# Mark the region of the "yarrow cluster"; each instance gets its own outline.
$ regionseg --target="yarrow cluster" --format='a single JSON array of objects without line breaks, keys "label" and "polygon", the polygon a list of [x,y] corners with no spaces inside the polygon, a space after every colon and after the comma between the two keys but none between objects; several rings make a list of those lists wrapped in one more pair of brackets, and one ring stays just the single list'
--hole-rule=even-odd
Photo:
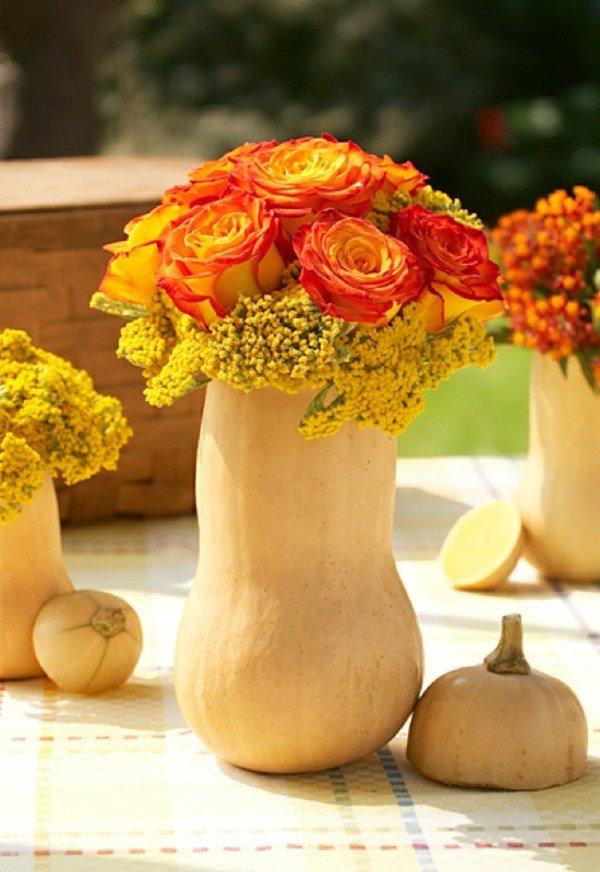
[{"label": "yarrow cluster", "polygon": [[19,513],[23,505],[31,500],[46,475],[61,475],[68,485],[90,477],[102,469],[114,469],[122,447],[132,435],[118,400],[97,393],[88,374],[77,369],[61,358],[35,347],[26,333],[18,330],[0,331],[0,522],[9,521]]},{"label": "yarrow cluster", "polygon": [[426,184],[427,178],[409,161],[399,164],[327,135],[280,142],[249,143],[192,171],[186,184],[167,190],[160,205],[126,225],[126,239],[106,246],[113,256],[92,306],[133,319],[123,329],[118,353],[145,371],[147,401],[160,407],[215,378],[243,391],[270,386],[291,393],[310,388],[318,392],[299,428],[307,438],[331,433],[348,421],[381,428],[391,434],[402,432],[423,406],[422,392],[468,363],[487,364],[494,353],[481,323],[504,309],[497,268],[490,259],[480,222],[457,202]]},{"label": "yarrow cluster", "polygon": [[537,202],[534,211],[520,210],[502,217],[491,235],[501,257],[511,330],[511,340],[514,344],[533,348],[552,357],[564,366],[570,355],[577,355],[590,384],[597,389],[600,384],[600,210],[597,195],[585,187],[574,187],[572,195],[563,190],[558,190]]}]

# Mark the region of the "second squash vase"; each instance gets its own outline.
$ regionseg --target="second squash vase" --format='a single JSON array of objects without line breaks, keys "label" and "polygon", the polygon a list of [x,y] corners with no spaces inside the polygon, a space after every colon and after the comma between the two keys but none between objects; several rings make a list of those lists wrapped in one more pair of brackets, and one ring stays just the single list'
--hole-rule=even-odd
[{"label": "second squash vase", "polygon": [[47,475],[32,501],[24,506],[16,518],[0,526],[0,679],[17,679],[41,676],[43,672],[35,655],[32,638],[33,626],[38,613],[46,601],[56,595],[74,589],[63,563],[59,515],[53,479]]},{"label": "second squash vase", "polygon": [[397,573],[392,547],[393,508],[395,492],[395,441],[376,430],[347,426],[334,436],[308,443],[296,428],[313,395],[307,392],[289,396],[270,388],[243,394],[215,381],[208,386],[198,453],[197,490],[200,548],[197,575],[185,607],[177,645],[175,681],[178,699],[187,721],[207,745],[228,762],[250,770],[275,773],[309,772],[342,765],[375,751],[395,735],[414,707],[422,682],[422,643],[414,611]]},{"label": "second squash vase", "polygon": [[600,454],[598,450],[598,440],[600,433],[600,396],[593,391],[587,382],[576,359],[569,359],[566,378],[556,362],[538,353],[533,362],[530,393],[530,432],[528,456],[516,497],[526,531],[526,555],[544,576],[564,582],[592,582],[600,580],[600,548],[598,544],[598,531],[600,527]]}]

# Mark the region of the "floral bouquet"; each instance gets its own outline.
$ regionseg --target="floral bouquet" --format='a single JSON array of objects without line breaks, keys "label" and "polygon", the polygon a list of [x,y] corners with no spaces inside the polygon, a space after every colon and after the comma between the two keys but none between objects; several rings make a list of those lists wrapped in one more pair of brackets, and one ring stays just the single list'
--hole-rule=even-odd
[{"label": "floral bouquet", "polygon": [[396,435],[404,431],[424,407],[423,393],[469,363],[484,367],[494,358],[493,343],[482,322],[504,310],[496,266],[490,259],[481,223],[456,200],[426,184],[427,178],[408,161],[400,164],[325,134],[282,142],[248,143],[191,171],[188,183],[167,190],[160,205],[125,226],[126,239],[106,246],[113,256],[92,306],[131,320],[122,330],[118,354],[144,370],[147,402],[161,407],[217,378],[242,391],[270,386],[291,394],[309,389],[316,392],[298,426],[306,439],[327,435],[351,421]]},{"label": "floral bouquet", "polygon": [[600,579],[600,551],[597,546],[597,532],[600,520],[600,460],[595,446],[600,426],[600,210],[596,193],[577,185],[571,195],[561,189],[538,201],[532,211],[522,209],[501,218],[492,235],[501,262],[508,306],[508,324],[501,328],[501,338],[537,351],[531,369],[529,419],[529,450],[515,498],[526,534],[526,555],[544,576],[565,583],[592,583]]},{"label": "floral bouquet", "polygon": [[514,344],[534,349],[558,361],[565,373],[570,356],[577,356],[588,383],[596,390],[600,389],[600,209],[596,194],[584,187],[574,187],[572,196],[563,190],[558,190],[537,202],[534,211],[518,210],[501,218],[492,236],[503,264],[503,272],[510,324],[505,336]]},{"label": "floral bouquet", "polygon": [[59,475],[70,485],[91,477],[102,469],[115,469],[121,449],[131,437],[131,431],[123,414],[121,404],[117,399],[96,393],[89,375],[61,358],[34,346],[26,332],[8,329],[0,332],[0,523],[8,522],[19,514],[24,504],[31,502],[47,474],[53,477]]}]

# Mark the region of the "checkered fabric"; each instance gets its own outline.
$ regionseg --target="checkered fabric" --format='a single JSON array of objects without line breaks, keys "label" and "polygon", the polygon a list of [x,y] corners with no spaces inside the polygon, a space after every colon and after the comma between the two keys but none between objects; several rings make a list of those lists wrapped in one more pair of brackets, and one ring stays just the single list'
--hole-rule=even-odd
[{"label": "checkered fabric", "polygon": [[65,531],[64,543],[67,564],[78,586],[108,589],[129,599],[142,616],[147,643],[133,679],[121,689],[93,699],[64,695],[46,681],[14,682],[0,688],[0,872],[127,872],[159,870],[393,870],[425,872],[521,872],[566,869],[582,872],[600,871],[600,590],[592,586],[574,588],[538,583],[530,567],[521,562],[510,583],[497,592],[478,594],[452,591],[441,577],[435,558],[449,526],[469,506],[513,491],[518,475],[518,462],[499,458],[399,461],[395,545],[400,570],[420,619],[426,651],[427,683],[449,669],[477,662],[496,644],[501,614],[518,610],[523,614],[528,658],[536,667],[566,681],[578,694],[589,717],[591,743],[588,775],[572,785],[539,792],[508,793],[447,788],[421,778],[405,760],[406,727],[386,748],[355,764],[315,775],[283,777],[264,776],[240,771],[216,759],[187,728],[178,711],[171,678],[175,634],[196,556],[195,520],[144,521]]}]

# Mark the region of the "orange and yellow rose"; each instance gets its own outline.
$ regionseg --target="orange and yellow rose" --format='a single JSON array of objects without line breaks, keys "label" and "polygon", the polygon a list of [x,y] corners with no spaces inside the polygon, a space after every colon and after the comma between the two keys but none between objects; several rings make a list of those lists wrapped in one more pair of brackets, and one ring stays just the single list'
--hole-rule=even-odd
[{"label": "orange and yellow rose", "polygon": [[434,332],[464,313],[485,320],[504,311],[503,297],[499,287],[499,269],[490,259],[485,234],[480,230],[462,223],[447,214],[434,212],[417,205],[409,206],[392,216],[390,224],[390,233],[403,242],[414,252],[426,276],[425,287],[419,299],[425,308],[428,329]]},{"label": "orange and yellow rose", "polygon": [[375,324],[386,323],[398,310],[401,305],[416,297],[422,289],[424,279],[415,256],[404,243],[384,233],[364,219],[346,216],[334,210],[324,210],[313,224],[301,226],[294,238],[294,247],[301,265],[300,282],[317,305],[325,313],[348,321]]},{"label": "orange and yellow rose", "polygon": [[169,203],[191,208],[214,200],[225,193],[229,185],[229,176],[237,161],[241,158],[252,154],[263,149],[270,149],[277,141],[266,141],[258,143],[251,142],[243,144],[215,160],[205,162],[189,173],[190,182],[184,185],[177,185],[167,190],[163,196],[163,203]]},{"label": "orange and yellow rose", "polygon": [[385,173],[386,181],[384,187],[386,193],[401,191],[411,196],[426,185],[428,177],[417,169],[411,161],[406,161],[400,164],[394,162],[390,156],[386,155],[378,160]]},{"label": "orange and yellow rose", "polygon": [[171,298],[177,307],[193,317],[206,329],[216,320],[228,314],[237,302],[241,294],[254,295],[271,292],[276,288],[285,264],[275,244],[279,228],[279,220],[267,207],[263,201],[239,192],[190,210],[172,228],[164,242],[158,284]]},{"label": "orange and yellow rose", "polygon": [[413,204],[392,216],[388,235],[364,218],[378,192],[402,191],[412,197],[425,185],[426,177],[409,161],[401,163],[363,151],[357,144],[324,134],[281,142],[247,143],[215,160],[206,162],[189,174],[190,183],[167,190],[160,206],[128,223],[124,240],[105,247],[113,254],[99,290],[113,300],[147,305],[159,287],[168,293],[179,308],[192,315],[205,328],[231,311],[242,293],[257,294],[275,290],[284,267],[297,255],[301,264],[301,282],[322,310],[352,321],[381,324],[393,317],[403,303],[418,296],[426,311],[429,330],[437,330],[466,310],[484,319],[502,310],[497,267],[490,261],[483,233],[446,215]]},{"label": "orange and yellow rose", "polygon": [[352,141],[338,141],[327,133],[320,137],[302,137],[257,150],[238,159],[230,173],[231,185],[265,200],[278,216],[282,217],[287,228],[291,233],[302,223],[322,209],[333,208],[348,215],[361,216],[367,211],[375,194],[384,184],[386,177],[380,159],[364,151]]},{"label": "orange and yellow rose", "polygon": [[116,301],[146,305],[157,291],[157,273],[161,263],[161,250],[164,239],[173,223],[182,213],[182,208],[173,204],[161,204],[150,212],[131,220],[124,228],[127,239],[103,246],[112,256],[98,291]]}]

